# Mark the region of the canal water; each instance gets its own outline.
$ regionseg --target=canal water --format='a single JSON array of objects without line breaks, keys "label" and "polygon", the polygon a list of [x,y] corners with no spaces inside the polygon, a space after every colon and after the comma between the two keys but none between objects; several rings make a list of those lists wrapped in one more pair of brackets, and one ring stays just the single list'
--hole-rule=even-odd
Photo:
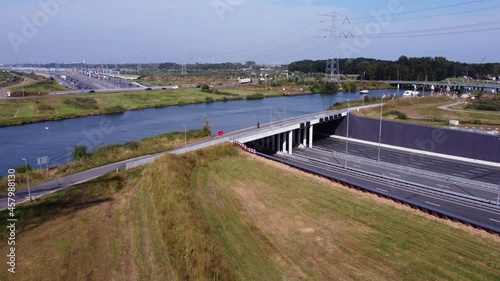
[{"label": "canal water", "polygon": [[[184,124],[188,129],[198,129],[203,127],[205,116],[209,119],[214,135],[220,130],[227,132],[254,126],[259,122],[264,125],[270,121],[275,121],[325,110],[334,103],[348,100],[360,100],[362,96],[358,93],[339,93],[335,94],[318,94],[302,96],[269,98],[258,100],[248,100],[220,102],[131,111],[122,114],[84,117],[59,121],[55,121],[0,128],[0,177],[6,175],[8,169],[23,166],[22,158],[26,158],[33,167],[37,167],[37,157],[49,156],[50,166],[71,162],[71,151],[75,145],[84,145],[91,151],[100,146],[112,144],[120,144],[175,131],[184,131]],[[379,90],[370,92],[370,96],[379,97],[395,91]]]}]

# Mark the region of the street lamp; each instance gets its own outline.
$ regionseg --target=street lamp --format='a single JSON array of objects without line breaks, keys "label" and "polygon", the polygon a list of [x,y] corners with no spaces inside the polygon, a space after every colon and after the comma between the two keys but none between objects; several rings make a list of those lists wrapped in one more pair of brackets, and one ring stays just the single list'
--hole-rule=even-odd
[{"label": "street lamp", "polygon": [[347,162],[348,146],[349,130],[349,101],[351,100],[347,99],[348,108],[347,111],[347,122],[346,139],[346,153],[345,158],[346,156],[345,161],[345,168],[347,168]]},{"label": "street lamp", "polygon": [[383,104],[383,100],[385,96],[385,95],[381,97],[380,113],[380,117],[379,134],[379,140],[378,155],[377,162],[380,162],[381,144],[381,138],[382,122]]},{"label": "street lamp", "polygon": [[187,131],[186,124],[183,124],[184,128],[185,136],[185,146],[187,146]]},{"label": "street lamp", "polygon": [[25,160],[25,166],[27,181],[28,190],[28,194],[30,202],[32,201],[32,199],[30,189],[29,175],[28,170],[27,159],[23,158],[22,159],[24,162]]},{"label": "street lamp", "polygon": [[270,116],[269,121],[270,119],[269,126],[270,127],[271,127],[272,119],[272,107],[268,108],[270,109],[270,113],[269,118]]},{"label": "street lamp", "polygon": [[319,112],[323,112],[323,99],[324,98],[320,97],[321,105],[321,111]]}]

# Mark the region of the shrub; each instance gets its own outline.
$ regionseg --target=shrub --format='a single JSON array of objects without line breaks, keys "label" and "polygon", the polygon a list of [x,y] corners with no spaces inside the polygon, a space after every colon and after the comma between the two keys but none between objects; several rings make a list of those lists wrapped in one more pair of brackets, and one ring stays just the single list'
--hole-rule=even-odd
[{"label": "shrub", "polygon": [[208,84],[204,84],[201,86],[201,90],[204,92],[208,92],[210,89],[209,85]]},{"label": "shrub", "polygon": [[16,173],[22,174],[27,172],[25,171],[32,171],[33,169],[31,165],[29,163],[27,166],[25,165],[20,166],[16,168],[15,167]]},{"label": "shrub", "polygon": [[84,158],[88,156],[87,147],[83,145],[76,145],[73,150],[71,154],[74,161],[76,161]]},{"label": "shrub", "polygon": [[264,97],[265,96],[261,93],[253,93],[255,94],[250,94],[252,95],[247,96],[247,100],[263,99]]}]

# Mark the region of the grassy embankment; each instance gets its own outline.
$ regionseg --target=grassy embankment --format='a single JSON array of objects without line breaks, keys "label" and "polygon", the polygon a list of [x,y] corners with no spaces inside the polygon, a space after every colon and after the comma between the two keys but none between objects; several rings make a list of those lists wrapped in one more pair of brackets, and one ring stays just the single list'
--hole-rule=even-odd
[{"label": "grassy embankment", "polygon": [[[48,173],[44,170],[41,174],[39,170],[33,170],[29,171],[30,182],[31,186],[94,168],[138,157],[171,150],[180,147],[184,145],[184,132],[175,132],[161,135],[156,137],[148,138],[138,141],[130,142],[119,145],[110,145],[100,147],[88,154],[85,158],[55,167],[49,169]],[[186,138],[187,142],[189,143],[211,136],[208,127],[200,130],[191,130],[187,131]],[[25,189],[27,186],[24,165],[17,168],[18,173],[22,174],[17,179],[17,189]],[[7,178],[0,179],[0,186],[7,186]],[[5,189],[0,189],[0,195],[5,195],[8,191]],[[37,165],[34,169],[40,169]],[[71,154],[67,156],[71,159]]]},{"label": "grassy embankment", "polygon": [[63,91],[70,90],[60,85],[57,81],[44,78],[43,79],[33,80],[26,83],[22,86],[19,85],[8,89],[11,93],[11,97],[23,97],[23,86],[24,88],[24,96],[33,96],[46,95],[51,92]]},{"label": "grassy embankment", "polygon": [[[449,120],[459,120],[462,127],[473,127],[477,128],[482,127],[486,129],[494,129],[500,127],[500,114],[489,111],[467,110],[454,111],[450,110],[439,109],[440,106],[448,105],[456,102],[445,96],[433,96],[431,97],[403,98],[386,101],[383,110],[384,114],[384,118],[416,124],[421,124],[440,127],[448,126]],[[364,109],[355,113],[361,116],[373,118],[380,118],[380,108]],[[362,102],[351,102],[351,106],[359,106]],[[344,102],[343,104],[335,106],[335,108],[344,108],[347,106]],[[450,109],[464,109],[463,104],[460,108],[454,107],[450,107]],[[403,120],[397,117],[406,116],[408,120]]]},{"label": "grassy embankment", "polygon": [[[19,221],[16,242],[18,262],[16,276],[0,273],[2,280],[59,280],[496,280],[500,274],[500,239],[496,236],[433,218],[375,196],[340,187],[325,180],[244,154],[228,145],[181,156],[169,155],[145,168],[111,175],[50,196],[38,202],[22,206],[16,210]],[[2,212],[0,226],[5,230],[6,212]],[[1,243],[0,252],[6,252],[7,243]],[[7,234],[2,231],[0,237],[4,242]]]},{"label": "grassy embankment", "polygon": [[251,87],[240,87],[233,89],[220,89],[223,93],[204,93],[199,89],[188,89],[161,91],[145,91],[130,93],[91,94],[64,96],[48,96],[36,99],[32,98],[7,100],[0,100],[0,126],[16,125],[44,121],[58,120],[77,117],[103,114],[118,113],[128,110],[136,110],[148,108],[158,108],[177,105],[181,105],[228,100],[245,99],[255,93],[261,93],[266,97],[282,95],[278,90],[269,90]]},{"label": "grassy embankment", "polygon": [[21,81],[21,79],[19,76],[6,72],[0,72],[0,88],[7,87],[11,85],[15,84]]}]

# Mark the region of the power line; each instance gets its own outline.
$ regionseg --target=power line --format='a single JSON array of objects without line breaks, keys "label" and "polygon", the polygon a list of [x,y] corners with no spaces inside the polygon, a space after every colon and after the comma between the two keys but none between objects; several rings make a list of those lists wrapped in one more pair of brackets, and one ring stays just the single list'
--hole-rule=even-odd
[{"label": "power line", "polygon": [[[418,13],[426,11],[430,11],[432,10],[449,8],[454,7],[468,5],[486,1],[489,1],[487,0],[474,0],[476,1],[471,1],[460,3],[447,5],[434,7],[430,8],[420,9],[416,10],[412,10],[404,12],[398,13],[398,15],[410,14],[414,13]],[[364,19],[373,18],[373,16],[368,16],[364,17],[352,18],[352,20]]]},{"label": "power line", "polygon": [[389,38],[402,38],[423,37],[428,37],[435,36],[448,35],[463,34],[479,32],[492,31],[500,30],[500,26],[496,28],[478,29],[474,30],[458,31],[453,32],[433,33],[428,34],[400,35],[392,35],[384,36],[383,34],[379,35],[371,36],[355,36],[355,38],[371,38],[376,39],[376,38],[380,39]]},{"label": "power line", "polygon": [[[410,18],[400,19],[391,19],[390,22],[397,22],[406,21],[419,20],[424,19],[441,17],[450,15],[467,14],[468,14],[481,11],[490,10],[495,10],[500,8],[500,6],[494,6],[492,7],[483,8],[479,9],[462,11],[456,12],[444,13],[436,15],[424,16]],[[370,23],[373,21],[367,21],[359,22],[357,21],[353,23],[359,24],[366,23]]]}]

